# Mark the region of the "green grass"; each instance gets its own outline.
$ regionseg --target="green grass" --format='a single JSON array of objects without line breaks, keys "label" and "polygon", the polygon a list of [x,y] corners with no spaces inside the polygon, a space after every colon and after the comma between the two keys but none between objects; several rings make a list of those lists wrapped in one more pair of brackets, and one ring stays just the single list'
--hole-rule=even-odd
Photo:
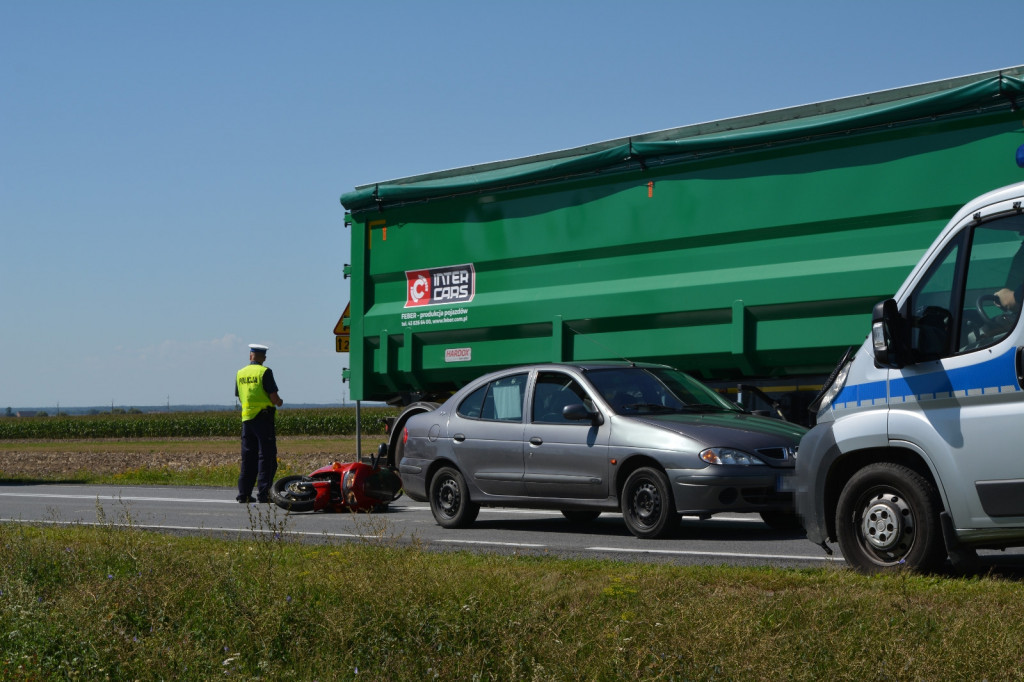
[{"label": "green grass", "polygon": [[1024,589],[1017,583],[985,578],[972,580],[901,575],[868,578],[849,571],[686,567],[426,551],[385,537],[353,544],[314,546],[287,541],[287,517],[257,511],[249,540],[233,541],[174,537],[133,530],[129,520],[86,527],[0,526],[0,679],[86,679],[507,680],[1018,679],[1024,676]]},{"label": "green grass", "polygon": [[[360,516],[364,541],[313,546],[289,539],[287,514],[275,507],[249,507],[251,532],[246,540],[176,537],[137,530],[127,510],[111,522],[97,505],[98,525],[0,524],[0,679],[77,679],[513,680],[1024,679],[1024,586],[1008,579],[899,575],[868,577],[837,569],[793,570],[682,566],[426,551],[415,538],[391,538],[386,516]],[[234,454],[235,439],[158,441],[2,442],[10,454],[58,451],[92,462],[108,453],[144,452],[179,459],[194,452]],[[238,464],[196,468],[149,467],[100,475],[82,470],[81,481],[234,486]],[[321,460],[325,451],[354,450],[354,442],[312,438],[291,441],[292,456]],[[286,459],[279,474],[293,469]]]}]

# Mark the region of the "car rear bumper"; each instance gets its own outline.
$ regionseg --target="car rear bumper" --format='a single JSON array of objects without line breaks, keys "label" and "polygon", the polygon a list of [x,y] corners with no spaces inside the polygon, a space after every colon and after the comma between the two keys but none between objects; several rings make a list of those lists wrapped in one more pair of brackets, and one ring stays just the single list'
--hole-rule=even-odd
[{"label": "car rear bumper", "polygon": [[406,457],[400,463],[399,472],[403,485],[403,490],[406,496],[415,501],[424,502],[428,500],[426,488],[426,480],[425,475],[427,462],[423,460],[416,460]]}]

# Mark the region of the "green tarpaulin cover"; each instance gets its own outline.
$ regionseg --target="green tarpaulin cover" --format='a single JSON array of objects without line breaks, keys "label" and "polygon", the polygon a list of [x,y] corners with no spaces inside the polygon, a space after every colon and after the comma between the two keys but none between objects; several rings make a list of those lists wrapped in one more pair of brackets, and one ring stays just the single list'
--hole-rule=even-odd
[{"label": "green tarpaulin cover", "polygon": [[766,122],[766,117],[751,116],[733,119],[734,129],[717,132],[699,132],[707,126],[685,127],[659,134],[651,134],[565,152],[525,158],[478,168],[467,168],[364,186],[341,196],[341,204],[350,211],[381,210],[393,205],[476,192],[492,191],[597,172],[635,167],[639,164],[683,163],[694,156],[800,141],[841,133],[870,130],[881,126],[907,124],[936,117],[1024,107],[1024,81],[1004,73],[943,90],[901,97],[874,104],[870,95],[842,101],[846,104],[831,112],[818,112],[823,107],[801,107],[775,112],[776,121]]}]

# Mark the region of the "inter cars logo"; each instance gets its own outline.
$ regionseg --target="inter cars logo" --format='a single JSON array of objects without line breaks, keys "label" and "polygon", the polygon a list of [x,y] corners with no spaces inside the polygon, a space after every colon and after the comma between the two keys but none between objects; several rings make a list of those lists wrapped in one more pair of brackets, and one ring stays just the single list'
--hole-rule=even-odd
[{"label": "inter cars logo", "polygon": [[465,303],[471,301],[475,294],[475,268],[471,264],[420,270],[406,271],[407,285],[407,296],[405,308],[452,303]]}]

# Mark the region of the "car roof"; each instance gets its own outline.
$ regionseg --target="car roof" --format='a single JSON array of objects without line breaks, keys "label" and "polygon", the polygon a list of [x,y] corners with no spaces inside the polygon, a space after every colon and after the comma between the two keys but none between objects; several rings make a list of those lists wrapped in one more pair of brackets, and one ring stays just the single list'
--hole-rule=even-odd
[{"label": "car roof", "polygon": [[595,360],[597,361],[577,362],[540,363],[509,368],[507,371],[523,371],[535,369],[547,369],[570,368],[584,371],[600,369],[621,368],[652,368],[673,369],[667,365],[652,363],[631,362],[626,360]]}]

